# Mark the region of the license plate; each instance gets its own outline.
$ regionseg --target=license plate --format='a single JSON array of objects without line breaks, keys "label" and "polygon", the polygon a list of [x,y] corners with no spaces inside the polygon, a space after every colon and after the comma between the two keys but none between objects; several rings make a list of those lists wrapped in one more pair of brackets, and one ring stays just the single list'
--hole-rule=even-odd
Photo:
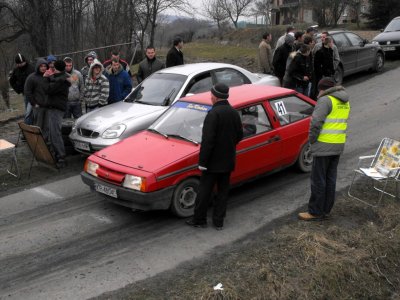
[{"label": "license plate", "polygon": [[86,142],[74,141],[74,146],[75,148],[87,151],[90,151],[90,147],[89,143]]},{"label": "license plate", "polygon": [[102,185],[103,184],[94,183],[94,187],[96,191],[112,197],[117,198],[117,192],[115,188],[110,187]]},{"label": "license plate", "polygon": [[396,47],[383,47],[383,50],[386,51],[395,51],[396,49]]}]

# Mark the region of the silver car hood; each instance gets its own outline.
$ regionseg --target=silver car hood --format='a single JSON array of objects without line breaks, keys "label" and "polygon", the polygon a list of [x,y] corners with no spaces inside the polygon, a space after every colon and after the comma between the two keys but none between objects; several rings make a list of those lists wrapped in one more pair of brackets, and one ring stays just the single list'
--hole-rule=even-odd
[{"label": "silver car hood", "polygon": [[137,119],[149,117],[154,120],[159,115],[169,107],[148,105],[136,103],[118,102],[95,110],[80,117],[76,123],[76,127],[87,129],[101,133],[113,125],[122,123],[130,127],[129,125],[138,121]]}]

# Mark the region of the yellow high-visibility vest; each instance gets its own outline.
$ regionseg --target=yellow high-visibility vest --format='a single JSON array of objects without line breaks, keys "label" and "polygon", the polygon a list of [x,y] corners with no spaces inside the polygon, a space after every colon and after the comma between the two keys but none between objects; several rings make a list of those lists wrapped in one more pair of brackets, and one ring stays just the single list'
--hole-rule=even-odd
[{"label": "yellow high-visibility vest", "polygon": [[344,103],[338,99],[332,96],[328,96],[332,103],[332,110],[328,116],[327,116],[317,140],[320,142],[329,143],[341,144],[346,142],[346,138],[347,122],[349,116],[350,110],[350,103],[348,102]]}]

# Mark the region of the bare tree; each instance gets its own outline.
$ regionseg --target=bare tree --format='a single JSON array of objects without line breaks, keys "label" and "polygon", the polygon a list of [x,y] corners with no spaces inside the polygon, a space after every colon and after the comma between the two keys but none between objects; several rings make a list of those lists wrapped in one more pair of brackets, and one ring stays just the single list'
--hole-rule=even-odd
[{"label": "bare tree", "polygon": [[308,4],[314,8],[314,11],[317,17],[318,23],[322,26],[331,25],[336,26],[347,5],[350,0],[308,0]]},{"label": "bare tree", "polygon": [[253,3],[253,0],[221,0],[222,7],[226,12],[229,18],[232,22],[235,28],[237,28],[237,26],[238,20],[240,16],[246,16],[251,3]]},{"label": "bare tree", "polygon": [[251,14],[257,17],[258,16],[263,16],[264,19],[266,24],[271,24],[270,14],[271,8],[271,0],[259,0],[255,2],[253,7],[251,9]]},{"label": "bare tree", "polygon": [[229,17],[227,12],[223,7],[223,0],[204,0],[203,3],[203,7],[205,14],[205,16],[211,19],[217,23],[217,26],[219,31],[221,30],[222,22],[228,19]]},{"label": "bare tree", "polygon": [[54,1],[50,0],[24,0],[14,1],[0,1],[0,10],[7,10],[13,17],[13,24],[8,24],[6,32],[1,31],[0,36],[0,42],[9,42],[13,41],[24,34],[28,34],[33,45],[38,55],[43,56],[47,54],[48,46],[48,35],[52,28],[52,18],[54,11]]}]

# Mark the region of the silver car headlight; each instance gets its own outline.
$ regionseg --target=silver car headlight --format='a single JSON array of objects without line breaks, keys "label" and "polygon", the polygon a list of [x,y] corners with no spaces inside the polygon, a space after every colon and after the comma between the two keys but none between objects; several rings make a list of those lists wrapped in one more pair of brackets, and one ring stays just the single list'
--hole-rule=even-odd
[{"label": "silver car headlight", "polygon": [[137,176],[127,174],[125,177],[123,184],[123,188],[124,187],[131,189],[141,191],[145,191],[145,182],[144,178]]},{"label": "silver car headlight", "polygon": [[116,124],[118,125],[114,125],[103,132],[102,137],[102,138],[107,139],[111,139],[120,137],[123,132],[125,131],[127,126],[124,124]]},{"label": "silver car headlight", "polygon": [[379,42],[377,41],[373,41],[370,43],[377,45],[379,45]]}]

